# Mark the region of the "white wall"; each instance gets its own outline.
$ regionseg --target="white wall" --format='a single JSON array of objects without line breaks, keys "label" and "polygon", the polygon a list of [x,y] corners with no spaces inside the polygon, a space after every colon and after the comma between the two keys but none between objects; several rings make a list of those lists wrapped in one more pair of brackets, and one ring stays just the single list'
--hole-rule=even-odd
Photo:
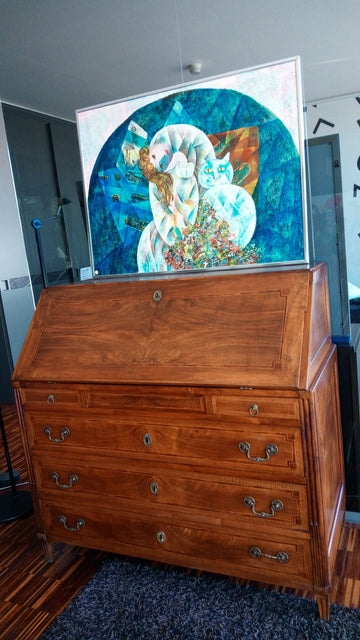
[{"label": "white wall", "polygon": [[[328,135],[339,134],[342,184],[343,192],[343,203],[348,281],[360,288],[360,285],[360,221],[360,90],[358,94],[332,98],[326,101],[321,101],[315,104],[308,103],[306,114],[307,138],[318,138]],[[354,193],[354,185],[358,185],[359,189]],[[327,121],[319,123],[319,119]]]}]

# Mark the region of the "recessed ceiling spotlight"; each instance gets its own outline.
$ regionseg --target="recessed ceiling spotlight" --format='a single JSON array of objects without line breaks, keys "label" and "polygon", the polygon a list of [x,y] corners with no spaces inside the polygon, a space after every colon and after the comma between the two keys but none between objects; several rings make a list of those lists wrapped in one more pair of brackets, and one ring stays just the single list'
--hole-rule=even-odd
[{"label": "recessed ceiling spotlight", "polygon": [[190,64],[189,64],[187,68],[191,74],[195,75],[200,73],[202,69],[202,63],[200,62],[195,62]]}]

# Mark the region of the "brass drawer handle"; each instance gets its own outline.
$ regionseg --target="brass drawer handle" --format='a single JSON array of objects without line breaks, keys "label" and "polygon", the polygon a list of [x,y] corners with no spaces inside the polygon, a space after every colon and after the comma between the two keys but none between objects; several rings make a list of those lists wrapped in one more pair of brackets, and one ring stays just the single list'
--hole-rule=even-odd
[{"label": "brass drawer handle", "polygon": [[63,525],[66,530],[73,532],[77,532],[82,528],[85,526],[85,520],[81,517],[76,520],[76,525],[75,527],[71,527],[67,526],[67,520],[65,515],[61,514],[58,519],[59,522]]},{"label": "brass drawer handle", "polygon": [[251,547],[249,551],[251,556],[255,559],[257,559],[261,557],[265,557],[267,558],[274,559],[281,563],[287,563],[289,560],[288,554],[285,552],[280,551],[275,554],[277,555],[271,555],[263,553],[259,547]]},{"label": "brass drawer handle", "polygon": [[50,477],[55,483],[59,488],[66,489],[70,488],[79,481],[78,476],[75,474],[70,474],[68,478],[69,485],[59,483],[59,475],[56,471],[52,471],[51,473],[50,471]]},{"label": "brass drawer handle", "polygon": [[52,405],[55,403],[55,399],[53,395],[54,394],[49,394],[47,398],[47,404]]},{"label": "brass drawer handle", "polygon": [[153,294],[153,299],[155,302],[159,302],[160,301],[162,297],[162,293],[161,290],[156,290]]},{"label": "brass drawer handle", "polygon": [[152,443],[152,439],[149,433],[145,433],[143,436],[143,442],[146,447],[150,447]]},{"label": "brass drawer handle", "polygon": [[60,438],[52,438],[51,435],[52,431],[51,427],[45,425],[44,427],[43,425],[43,433],[48,436],[48,437],[50,441],[55,443],[59,443],[63,442],[66,438],[70,436],[70,429],[66,427],[62,427],[60,433]]},{"label": "brass drawer handle", "polygon": [[157,534],[157,539],[160,544],[164,544],[166,541],[166,536],[164,532],[162,531],[158,531]]},{"label": "brass drawer handle", "polygon": [[259,412],[258,405],[254,404],[250,407],[249,411],[250,415],[254,417],[258,415]]},{"label": "brass drawer handle", "polygon": [[245,453],[248,459],[257,462],[262,462],[267,461],[271,458],[269,457],[278,454],[278,449],[277,445],[269,443],[265,447],[266,458],[258,457],[250,457],[250,444],[245,441],[241,441],[238,446],[241,452]]},{"label": "brass drawer handle", "polygon": [[273,517],[275,513],[283,510],[283,504],[281,500],[275,499],[271,501],[270,507],[271,511],[270,513],[264,512],[259,512],[255,510],[255,499],[250,496],[245,496],[243,501],[246,507],[250,508],[253,514],[262,518]]},{"label": "brass drawer handle", "polygon": [[150,484],[150,490],[153,495],[157,495],[159,493],[159,489],[158,484],[154,481],[153,480]]}]

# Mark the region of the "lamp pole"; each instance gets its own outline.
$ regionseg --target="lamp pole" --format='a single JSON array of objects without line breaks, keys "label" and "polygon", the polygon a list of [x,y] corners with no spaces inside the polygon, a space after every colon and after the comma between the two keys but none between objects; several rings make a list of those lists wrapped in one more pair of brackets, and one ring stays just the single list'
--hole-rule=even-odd
[{"label": "lamp pole", "polygon": [[44,251],[41,234],[41,229],[44,224],[49,221],[57,219],[61,215],[61,211],[63,206],[71,203],[71,199],[63,198],[59,200],[59,204],[57,212],[54,216],[51,216],[42,221],[40,219],[36,218],[31,221],[31,226],[34,228],[35,232],[36,239],[39,257],[43,285],[44,289],[48,287],[48,280],[46,271],[46,267]]},{"label": "lamp pole", "polygon": [[43,247],[41,235],[41,230],[42,224],[41,220],[37,219],[33,219],[31,224],[35,231],[36,240],[37,244],[40,266],[42,278],[44,288],[48,288],[48,281],[46,272],[44,252]]},{"label": "lamp pole", "polygon": [[9,477],[10,481],[11,491],[0,495],[0,523],[9,522],[25,515],[33,509],[32,497],[30,491],[18,491],[17,488],[11,463],[9,451],[4,424],[2,415],[1,406],[0,407],[0,429],[3,442]]}]

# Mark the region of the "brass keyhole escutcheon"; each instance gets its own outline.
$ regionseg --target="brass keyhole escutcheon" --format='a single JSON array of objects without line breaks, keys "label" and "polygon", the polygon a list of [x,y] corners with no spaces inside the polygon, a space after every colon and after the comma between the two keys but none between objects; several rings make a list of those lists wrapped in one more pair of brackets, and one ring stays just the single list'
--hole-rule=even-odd
[{"label": "brass keyhole escutcheon", "polygon": [[159,302],[161,300],[162,296],[161,290],[156,290],[153,294],[153,299],[155,302]]},{"label": "brass keyhole escutcheon", "polygon": [[143,442],[146,447],[150,447],[152,443],[152,439],[150,434],[149,433],[145,433],[143,436]]},{"label": "brass keyhole escutcheon", "polygon": [[157,534],[157,539],[160,544],[164,544],[166,541],[166,536],[164,532],[162,531],[158,531]]},{"label": "brass keyhole escutcheon", "polygon": [[158,485],[156,481],[152,481],[150,484],[150,490],[153,495],[157,495],[159,493],[159,489]]}]

